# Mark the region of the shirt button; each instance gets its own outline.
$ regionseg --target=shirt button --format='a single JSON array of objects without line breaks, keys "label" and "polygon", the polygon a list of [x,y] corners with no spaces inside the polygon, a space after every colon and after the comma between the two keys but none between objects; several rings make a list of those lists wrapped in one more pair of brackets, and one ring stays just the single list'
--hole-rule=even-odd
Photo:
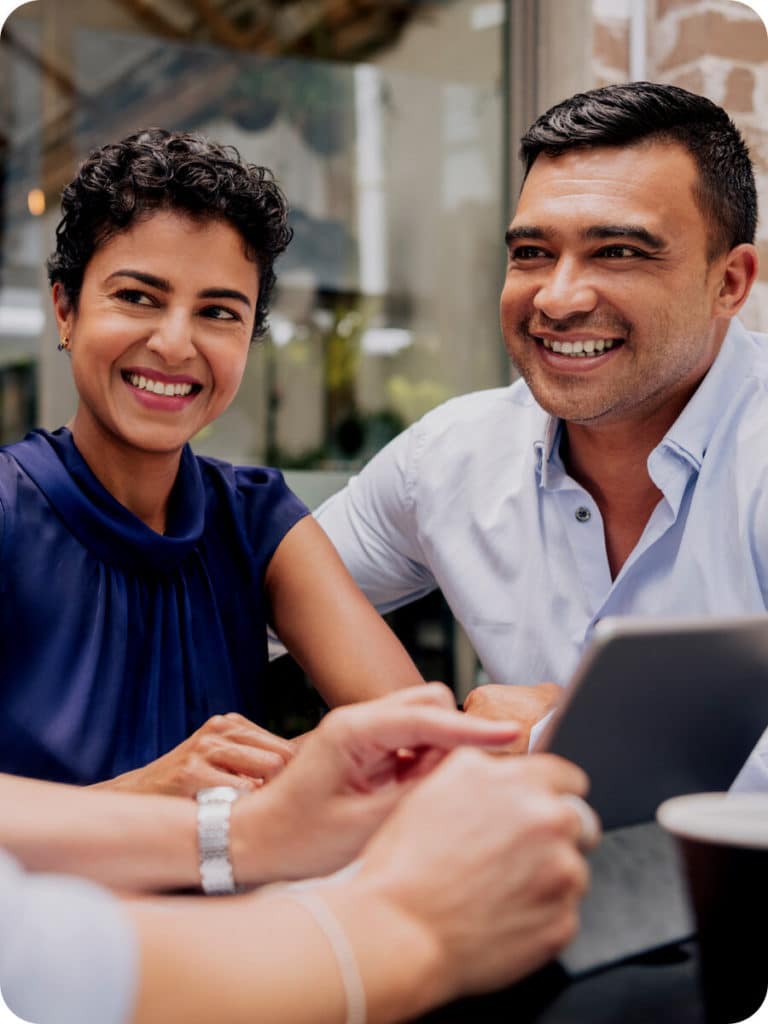
[{"label": "shirt button", "polygon": [[575,510],[575,517],[577,521],[581,523],[588,522],[591,518],[591,513],[589,509],[583,506],[580,507]]}]

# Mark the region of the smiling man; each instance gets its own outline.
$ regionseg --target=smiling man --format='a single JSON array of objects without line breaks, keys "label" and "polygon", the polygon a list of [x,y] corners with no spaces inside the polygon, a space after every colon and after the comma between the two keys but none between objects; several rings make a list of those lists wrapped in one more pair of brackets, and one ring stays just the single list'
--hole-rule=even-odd
[{"label": "smiling man", "polygon": [[357,581],[382,611],[440,587],[495,684],[473,691],[465,706],[476,713],[537,721],[557,700],[598,620],[607,615],[685,616],[763,612],[768,604],[768,339],[747,332],[735,318],[757,274],[755,181],[747,147],[725,111],[704,98],[665,84],[635,83],[576,94],[535,121],[521,142],[526,178],[506,237],[508,256],[500,319],[507,349],[522,378],[510,387],[460,397],[431,412],[383,450],[350,485],[317,513]]}]

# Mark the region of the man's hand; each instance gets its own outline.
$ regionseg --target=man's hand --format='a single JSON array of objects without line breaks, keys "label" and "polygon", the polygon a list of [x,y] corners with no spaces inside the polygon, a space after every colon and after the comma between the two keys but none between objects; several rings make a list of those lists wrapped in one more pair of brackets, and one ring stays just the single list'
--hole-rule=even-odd
[{"label": "man's hand", "polygon": [[464,710],[469,714],[493,720],[513,720],[521,725],[520,736],[503,752],[516,754],[528,752],[530,733],[534,725],[557,706],[563,695],[562,687],[548,681],[534,686],[526,686],[489,684],[478,687],[470,692],[464,702]]},{"label": "man's hand", "polygon": [[103,788],[113,788],[132,792],[192,796],[201,788],[226,785],[249,790],[262,785],[276,776],[293,757],[294,748],[291,742],[260,727],[237,712],[212,717],[186,740],[166,754],[142,768],[126,773],[99,785]]},{"label": "man's hand", "polygon": [[[358,898],[369,909],[369,927],[375,926],[379,906],[396,910],[415,946],[437,952],[433,979],[438,987],[429,1001],[436,1002],[510,983],[547,962],[576,934],[578,903],[588,883],[588,870],[581,851],[597,843],[600,825],[583,804],[583,816],[572,802],[587,791],[587,778],[577,766],[550,754],[521,759],[490,758],[470,749],[453,753],[399,805],[366,847],[359,874],[350,880],[350,889],[359,886]],[[331,886],[323,891],[329,902],[335,898]]]},{"label": "man's hand", "polygon": [[[333,871],[353,859],[390,811],[415,782],[430,772],[449,752],[459,745],[503,746],[515,740],[519,729],[515,723],[482,721],[458,713],[452,693],[443,684],[435,683],[403,689],[379,699],[332,710],[314,731],[302,738],[301,746],[289,767],[266,789],[234,805],[232,813],[232,853],[236,879],[243,881],[298,878]],[[265,857],[271,849],[280,853],[270,865]]]}]

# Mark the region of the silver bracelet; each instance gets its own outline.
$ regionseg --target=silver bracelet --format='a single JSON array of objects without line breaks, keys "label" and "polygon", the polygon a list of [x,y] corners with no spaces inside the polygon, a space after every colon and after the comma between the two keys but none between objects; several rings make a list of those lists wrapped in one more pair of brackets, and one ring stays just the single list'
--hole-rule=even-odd
[{"label": "silver bracelet", "polygon": [[220,895],[236,893],[236,888],[231,861],[229,837],[231,808],[233,803],[242,795],[241,791],[233,787],[222,786],[203,789],[197,792],[196,797],[198,807],[197,826],[200,877],[202,889],[206,895]]},{"label": "silver bracelet", "polygon": [[329,942],[338,966],[346,999],[346,1024],[366,1024],[366,1000],[364,987],[354,952],[341,925],[325,901],[316,891],[306,888],[287,886],[283,893],[306,908]]}]

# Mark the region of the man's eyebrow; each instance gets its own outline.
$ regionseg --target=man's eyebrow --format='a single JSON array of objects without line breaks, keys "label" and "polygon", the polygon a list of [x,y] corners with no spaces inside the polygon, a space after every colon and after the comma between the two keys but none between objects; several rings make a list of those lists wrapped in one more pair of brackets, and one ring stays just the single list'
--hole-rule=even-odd
[{"label": "man's eyebrow", "polygon": [[520,225],[520,226],[508,228],[505,234],[505,244],[508,246],[513,242],[517,240],[534,238],[545,239],[549,236],[545,228],[535,225]]},{"label": "man's eyebrow", "polygon": [[609,224],[605,225],[595,225],[585,230],[584,235],[585,239],[606,240],[624,238],[639,242],[652,249],[657,250],[663,249],[667,246],[664,239],[641,226],[628,224]]},{"label": "man's eyebrow", "polygon": [[[666,243],[664,239],[639,225],[627,224],[607,224],[591,226],[582,232],[582,237],[588,240],[599,240],[630,239],[639,242],[652,249],[659,250],[666,248]],[[505,234],[505,242],[508,247],[514,242],[520,240],[534,239],[549,240],[557,231],[538,225],[520,225],[508,229]]]},{"label": "man's eyebrow", "polygon": [[[172,291],[172,287],[170,281],[145,272],[123,267],[109,275],[107,282],[117,277],[129,277],[162,291],[168,293]],[[238,290],[221,287],[212,287],[199,292],[199,297],[204,298],[227,299],[233,299],[241,302],[250,308],[252,303],[249,298]]]}]

